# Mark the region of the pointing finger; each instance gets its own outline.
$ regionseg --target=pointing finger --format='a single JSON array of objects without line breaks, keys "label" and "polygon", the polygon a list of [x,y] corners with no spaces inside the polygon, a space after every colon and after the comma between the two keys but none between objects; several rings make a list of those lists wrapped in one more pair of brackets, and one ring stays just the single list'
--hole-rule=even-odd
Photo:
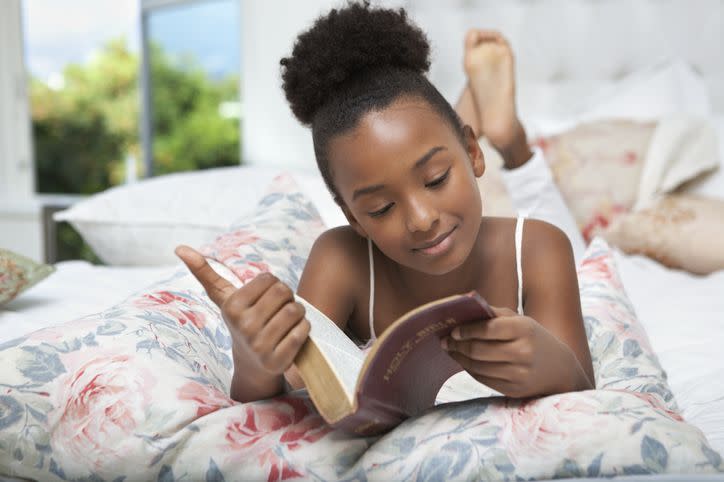
[{"label": "pointing finger", "polygon": [[220,308],[226,300],[235,290],[234,286],[221,276],[211,267],[203,256],[194,249],[184,245],[180,245],[175,249],[175,253],[184,263],[193,275],[201,284],[213,302]]}]

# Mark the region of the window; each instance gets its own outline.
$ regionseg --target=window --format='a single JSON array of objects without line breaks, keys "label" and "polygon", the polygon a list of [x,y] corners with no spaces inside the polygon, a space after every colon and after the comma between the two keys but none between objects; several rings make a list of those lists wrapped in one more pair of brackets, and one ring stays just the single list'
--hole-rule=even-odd
[{"label": "window", "polygon": [[[28,72],[36,187],[38,193],[88,195],[146,176],[238,164],[240,157],[240,0],[66,0],[22,0],[26,62]],[[59,225],[57,234],[59,259],[82,258],[97,261],[90,249],[68,225]]]},{"label": "window", "polygon": [[207,0],[203,1],[175,0],[143,0],[142,5],[142,32],[144,55],[142,74],[144,89],[143,114],[145,172],[155,174],[238,164],[240,157],[240,110],[239,87],[240,49],[239,0]]},{"label": "window", "polygon": [[98,2],[94,0],[78,0],[59,2],[52,0],[23,0],[26,62],[30,84],[29,89],[37,188],[39,193],[91,194],[126,181],[127,158],[138,155],[138,89],[137,85],[138,43],[138,10],[135,0],[121,0],[110,2]]}]

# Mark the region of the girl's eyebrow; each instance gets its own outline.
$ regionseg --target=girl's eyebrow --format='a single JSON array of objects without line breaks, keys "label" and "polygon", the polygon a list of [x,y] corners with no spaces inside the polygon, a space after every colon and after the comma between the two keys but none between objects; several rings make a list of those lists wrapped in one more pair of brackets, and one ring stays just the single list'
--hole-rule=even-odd
[{"label": "girl's eyebrow", "polygon": [[414,168],[418,168],[423,166],[429,159],[431,159],[434,154],[442,150],[446,150],[446,147],[442,146],[436,146],[429,150],[429,151],[414,163]]},{"label": "girl's eyebrow", "polygon": [[[413,170],[423,166],[438,152],[447,149],[443,146],[437,146],[432,148],[425,154],[419,159],[414,163]],[[384,188],[384,184],[377,184],[355,190],[353,194],[352,200],[354,201],[359,196],[372,193],[380,190]]]}]

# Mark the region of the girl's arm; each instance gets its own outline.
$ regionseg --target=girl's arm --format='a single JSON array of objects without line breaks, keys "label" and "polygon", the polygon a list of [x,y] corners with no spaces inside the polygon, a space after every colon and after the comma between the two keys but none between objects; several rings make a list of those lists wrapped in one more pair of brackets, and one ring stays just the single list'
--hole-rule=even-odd
[{"label": "girl's arm", "polygon": [[[527,294],[525,300],[525,313],[539,323],[569,348],[573,353],[578,363],[576,370],[582,369],[588,380],[589,388],[593,388],[595,380],[589,347],[582,316],[579,286],[571,243],[563,231],[546,222],[532,219],[524,221],[527,239],[524,235],[523,252],[524,290]],[[583,380],[577,379],[582,384]]]}]

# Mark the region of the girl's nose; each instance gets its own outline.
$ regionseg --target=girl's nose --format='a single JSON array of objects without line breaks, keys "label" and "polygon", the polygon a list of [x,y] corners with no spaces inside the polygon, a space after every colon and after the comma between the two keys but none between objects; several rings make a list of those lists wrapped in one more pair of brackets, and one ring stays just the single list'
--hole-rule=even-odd
[{"label": "girl's nose", "polygon": [[432,202],[424,199],[424,197],[411,198],[409,201],[406,219],[407,227],[410,232],[426,232],[432,229],[439,218],[439,212]]}]

